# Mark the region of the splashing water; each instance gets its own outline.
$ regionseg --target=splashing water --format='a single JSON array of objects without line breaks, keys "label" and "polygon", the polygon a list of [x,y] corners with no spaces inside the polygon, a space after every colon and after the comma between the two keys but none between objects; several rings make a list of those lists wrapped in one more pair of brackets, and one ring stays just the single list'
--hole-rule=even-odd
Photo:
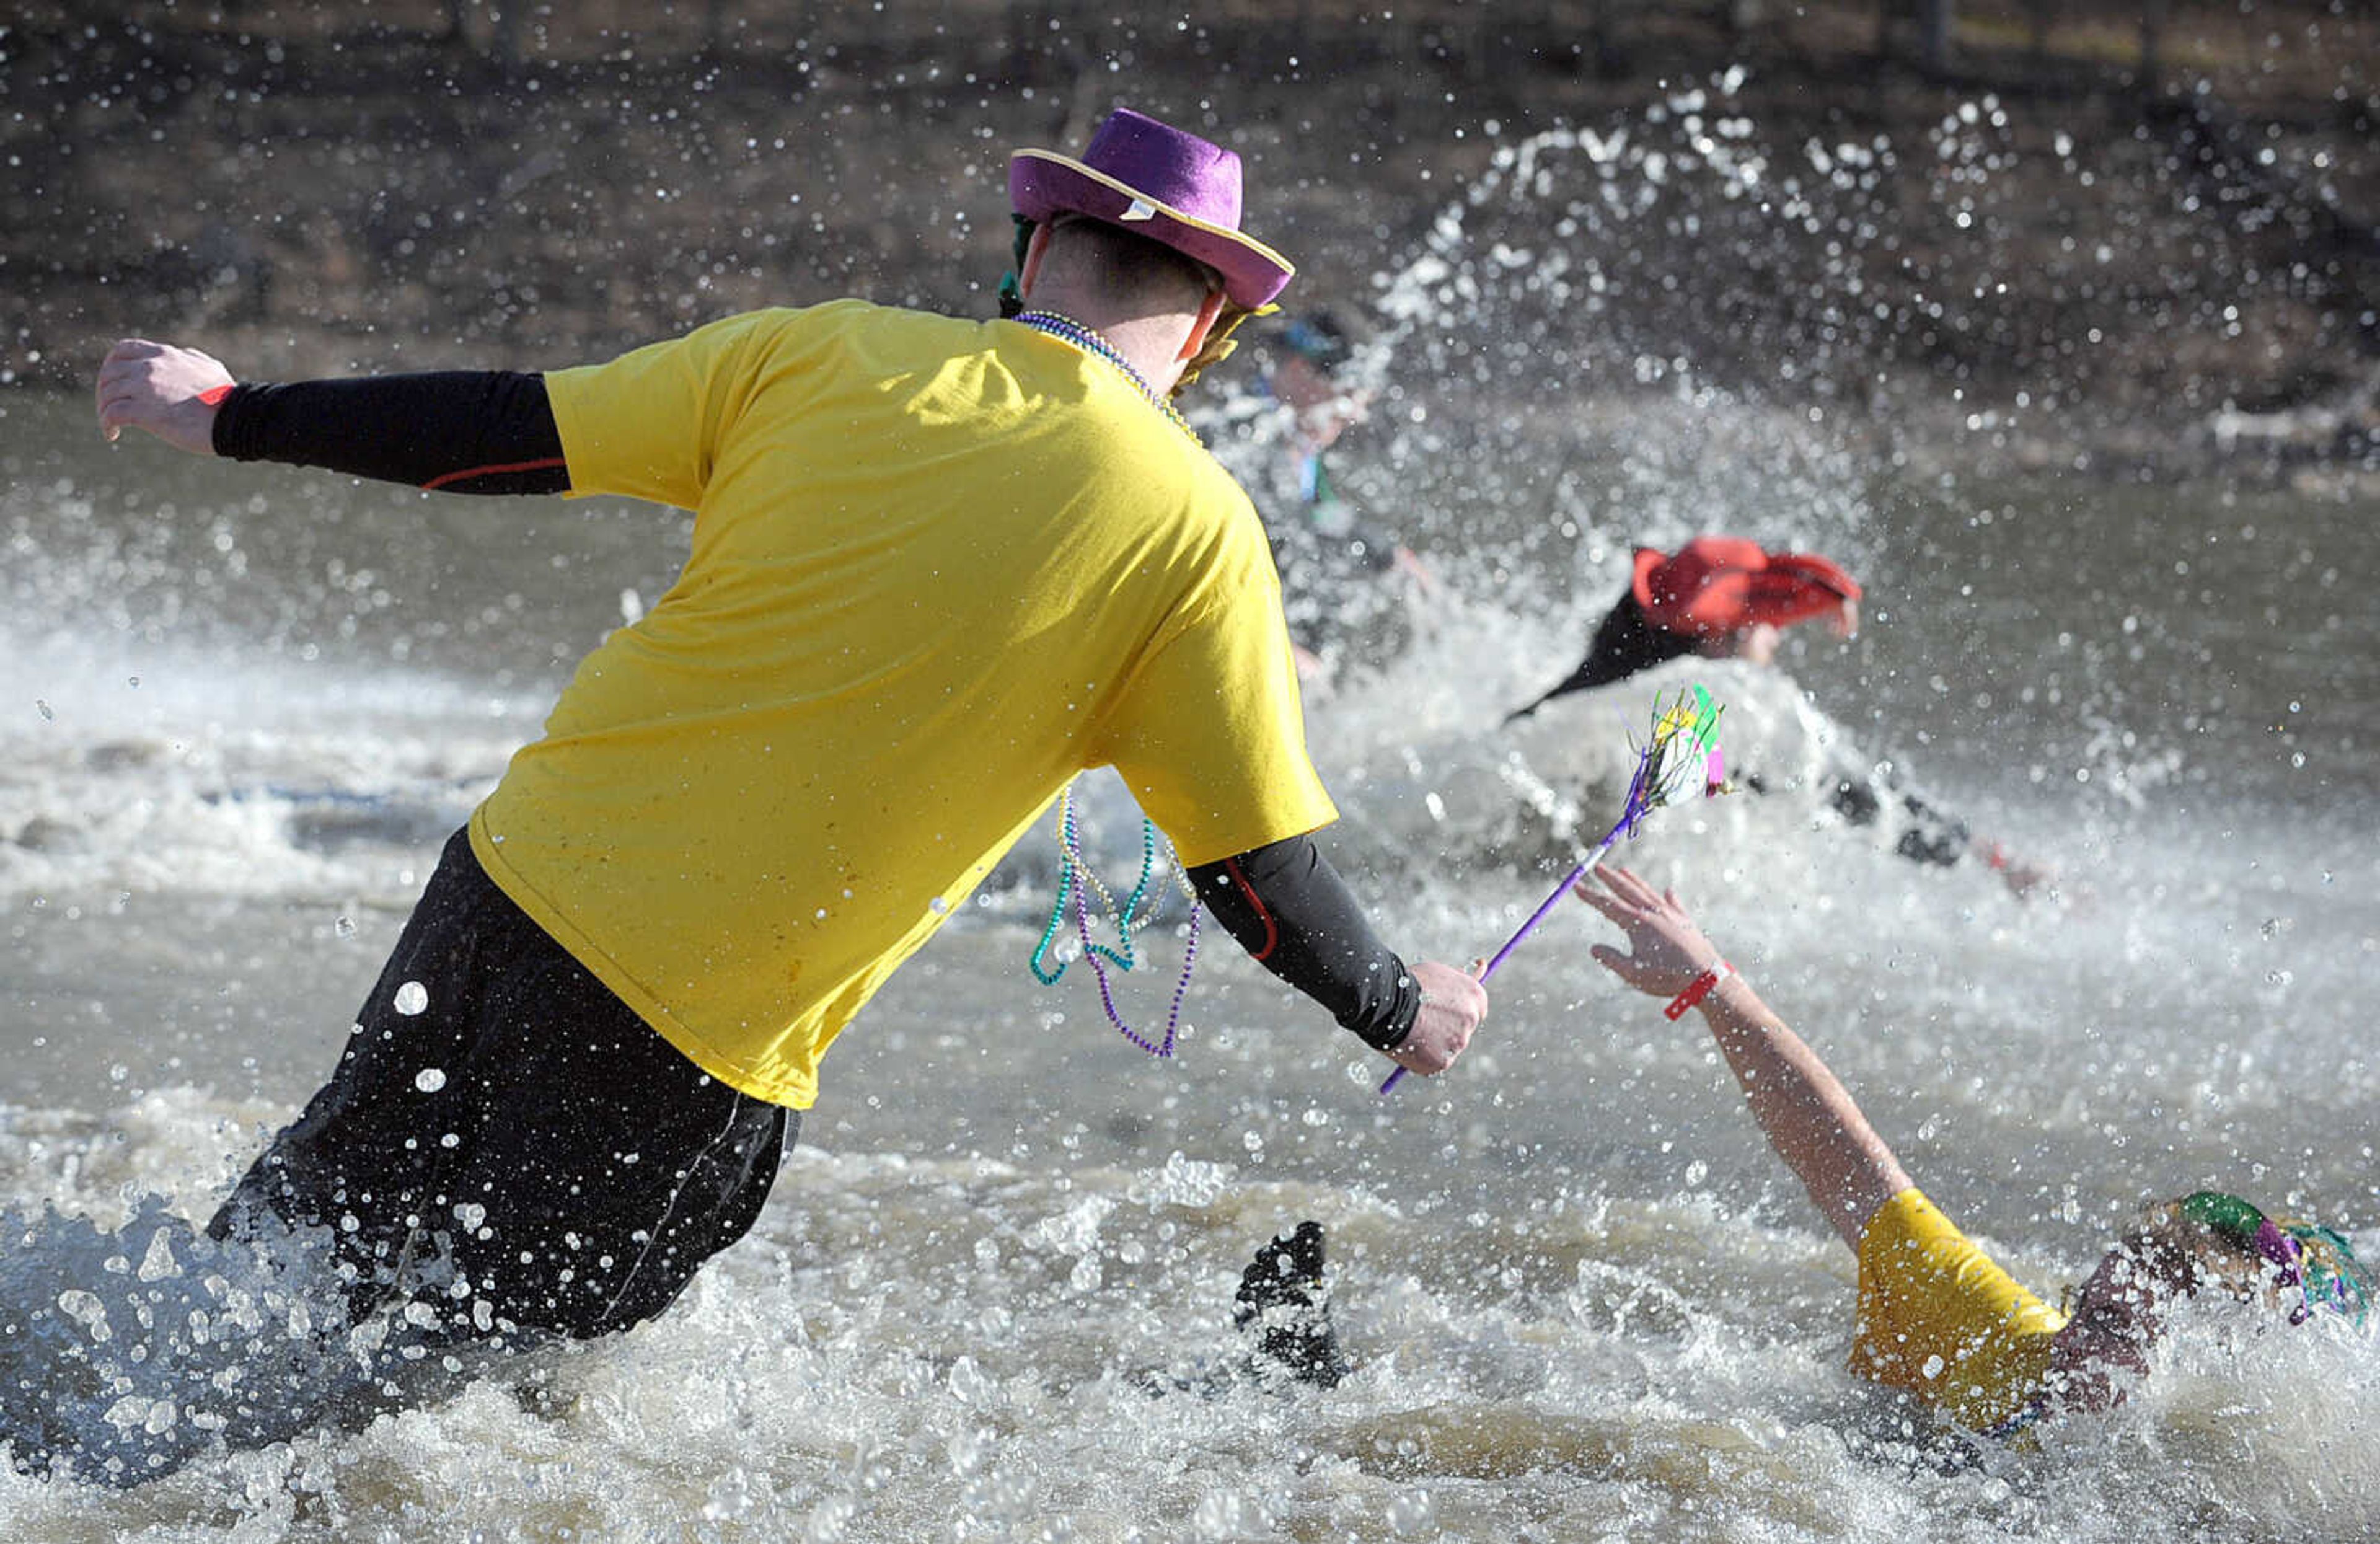
[{"label": "splashing water", "polygon": [[[0,1526],[29,1540],[230,1528],[246,1536],[1184,1537],[2172,1537],[2198,1532],[2357,1538],[2380,1527],[2380,1359],[2368,1334],[2200,1312],[2118,1412],[2049,1431],[2041,1452],[1970,1451],[1846,1374],[1852,1264],[1766,1149],[1703,1044],[1618,992],[1585,957],[1595,920],[1564,907],[1500,976],[1489,1027],[1455,1073],[1376,1107],[1380,1064],[1228,949],[1203,959],[1172,1063],[1138,1058],[1083,1010],[1038,996],[1022,966],[1059,874],[1056,845],[1038,833],[854,1027],[760,1224],[656,1324],[483,1378],[389,1324],[358,1334],[284,1250],[212,1246],[188,1225],[328,1068],[434,849],[537,722],[556,662],[664,588],[676,531],[652,511],[568,523],[533,505],[407,541],[420,511],[325,479],[291,494],[212,466],[166,489],[81,448],[84,404],[8,407],[28,473],[7,484],[0,892],[9,909],[11,1104],[0,1120],[0,1414],[18,1460],[51,1453],[52,1480],[0,1473]],[[2380,921],[2370,748],[2380,720],[2362,595],[2380,583],[2362,507],[2216,484],[2136,490],[1981,473],[1893,441],[1901,408],[1939,384],[1912,356],[1924,329],[1989,310],[2002,132],[1981,100],[1911,147],[1851,134],[1775,145],[1718,81],[1609,124],[1509,143],[1380,282],[1376,415],[1339,459],[1349,491],[1400,518],[1444,581],[1433,619],[1311,698],[1308,734],[1344,818],[1323,839],[1400,951],[1465,959],[1504,939],[1616,808],[1630,772],[1608,699],[1500,719],[1564,673],[1622,582],[1629,547],[1719,529],[1840,555],[1878,604],[1852,649],[1795,641],[1780,672],[1690,661],[1630,693],[1705,679],[1728,706],[1729,756],[1774,791],[1679,808],[1647,829],[1635,866],[1681,889],[1733,959],[1828,1058],[1928,1188],[2021,1279],[2055,1298],[2143,1200],[2218,1185],[2373,1238],[2380,1072],[2358,1016]],[[1347,1380],[1291,1393],[1237,1378],[1231,1292],[1250,1249],[1305,1216],[1329,1225]],[[2057,862],[2067,899],[2022,906],[1973,866],[1923,869],[1831,811],[1820,779],[1841,756],[1907,763],[1982,828]],[[1927,157],[1925,221],[1971,228],[1939,319],[1851,292],[1825,248],[1912,238],[1888,172]],[[1091,778],[1079,794],[1087,856],[1129,872],[1140,825],[1121,786]]]},{"label": "splashing water", "polygon": [[0,1212],[8,1262],[0,1271],[0,1336],[7,1344],[7,1379],[0,1386],[0,1438],[18,1466],[112,1487],[150,1483],[218,1445],[256,1448],[388,1403],[400,1391],[383,1364],[386,1332],[350,1331],[339,1294],[307,1271],[308,1242],[282,1231],[250,1244],[223,1244],[202,1235],[152,1196],[140,1200],[128,1222],[109,1231],[46,1206],[37,1213]]}]

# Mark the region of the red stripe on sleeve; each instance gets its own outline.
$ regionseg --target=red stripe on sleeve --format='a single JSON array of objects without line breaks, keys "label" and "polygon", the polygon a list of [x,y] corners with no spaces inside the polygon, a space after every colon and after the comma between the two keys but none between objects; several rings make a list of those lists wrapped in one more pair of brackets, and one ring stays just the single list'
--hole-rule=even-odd
[{"label": "red stripe on sleeve", "polygon": [[1279,944],[1279,932],[1275,919],[1245,877],[1235,858],[1225,860],[1225,868],[1242,894],[1255,909],[1265,927],[1265,941],[1262,949],[1251,952],[1251,958],[1259,963],[1264,962]]},{"label": "red stripe on sleeve", "polygon": [[556,456],[524,462],[477,467],[445,473],[420,485],[422,491],[434,491],[453,483],[485,476],[545,469],[567,466],[565,457]]}]

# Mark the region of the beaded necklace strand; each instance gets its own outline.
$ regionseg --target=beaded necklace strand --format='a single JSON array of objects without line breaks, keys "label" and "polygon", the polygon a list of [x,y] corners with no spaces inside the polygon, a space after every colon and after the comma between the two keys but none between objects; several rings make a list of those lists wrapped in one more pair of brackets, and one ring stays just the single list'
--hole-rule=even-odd
[{"label": "beaded necklace strand", "polygon": [[[1080,957],[1091,965],[1109,1021],[1130,1041],[1154,1056],[1170,1059],[1175,1047],[1184,1003],[1197,953],[1200,914],[1196,896],[1175,863],[1173,875],[1191,903],[1182,971],[1173,991],[1162,1040],[1155,1043],[1129,1025],[1116,1005],[1107,966],[1127,973],[1137,966],[1132,933],[1148,926],[1156,913],[1153,900],[1147,913],[1140,910],[1156,869],[1156,828],[1144,817],[1142,862],[1139,877],[1127,902],[1121,908],[1083,857],[1070,786],[1060,795],[1061,873],[1057,898],[1042,936],[1027,962],[1034,977],[1045,986],[1061,981],[1070,962],[1045,963],[1071,908]],[[1094,941],[1091,930],[1090,896],[1094,890],[1118,938],[1118,949]]]},{"label": "beaded necklace strand", "polygon": [[1170,398],[1160,393],[1097,331],[1062,313],[1038,309],[1023,311],[1014,320],[1070,344],[1113,365],[1183,432],[1196,442],[1199,439]]},{"label": "beaded necklace strand", "polygon": [[[1183,883],[1191,904],[1182,971],[1173,991],[1162,1041],[1153,1042],[1130,1026],[1116,1005],[1108,967],[1128,973],[1137,966],[1132,933],[1149,925],[1155,912],[1140,913],[1156,866],[1156,831],[1144,816],[1142,869],[1129,899],[1120,908],[1083,857],[1069,786],[1060,796],[1061,874],[1058,894],[1043,934],[1027,964],[1043,985],[1055,985],[1062,977],[1069,962],[1045,963],[1071,908],[1080,956],[1091,966],[1109,1021],[1131,1042],[1153,1055],[1170,1059],[1175,1047],[1183,1007],[1196,956],[1200,914],[1195,892]],[[1195,444],[1199,439],[1169,397],[1156,391],[1133,365],[1099,332],[1060,312],[1037,308],[1021,312],[1014,320],[1110,363]],[[1118,938],[1117,949],[1093,941],[1089,898],[1094,891]]]}]

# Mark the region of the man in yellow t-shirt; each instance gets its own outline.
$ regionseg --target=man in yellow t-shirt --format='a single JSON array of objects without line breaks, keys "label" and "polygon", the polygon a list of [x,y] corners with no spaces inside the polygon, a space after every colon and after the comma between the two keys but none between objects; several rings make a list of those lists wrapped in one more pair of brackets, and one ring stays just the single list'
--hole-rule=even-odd
[{"label": "man in yellow t-shirt", "polygon": [[1171,395],[1289,281],[1289,263],[1241,231],[1238,157],[1152,118],[1118,111],[1079,159],[1028,149],[1012,160],[1011,192],[1026,237],[1012,316],[986,323],[846,302],[738,316],[601,365],[540,374],[464,372],[275,385],[238,382],[205,354],[130,339],[110,351],[97,383],[103,429],[140,428],[189,452],[293,462],[461,492],[626,494],[695,511],[692,555],[662,601],[586,657],[545,727],[445,851],[330,1083],[258,1161],[209,1228],[219,1237],[311,1229],[355,1318],[393,1301],[438,1307],[432,1338],[620,1330],[665,1308],[701,1261],[749,1228],[834,1038],[1077,772],[1111,765],[1174,843],[1203,898],[1234,939],[1393,1061],[1427,1075],[1451,1064],[1486,1011],[1475,979],[1387,951],[1311,839],[1335,813],[1309,761],[1277,580],[1256,514],[1174,411]]}]

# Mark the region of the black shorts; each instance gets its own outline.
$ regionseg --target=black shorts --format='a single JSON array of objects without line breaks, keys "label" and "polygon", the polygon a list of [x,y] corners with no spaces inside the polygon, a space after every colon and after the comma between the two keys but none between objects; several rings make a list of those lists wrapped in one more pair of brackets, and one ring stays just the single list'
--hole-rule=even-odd
[{"label": "black shorts", "polygon": [[663,1311],[704,1261],[751,1228],[798,1126],[798,1112],[744,1095],[703,1073],[594,978],[491,881],[460,832],[454,836],[363,1009],[337,1070],[296,1122],[279,1134],[209,1224],[212,1236],[258,1239],[275,1220],[334,1276],[355,1322],[398,1296],[431,1307],[455,1338],[502,1336],[518,1328],[588,1337],[627,1327]]}]

